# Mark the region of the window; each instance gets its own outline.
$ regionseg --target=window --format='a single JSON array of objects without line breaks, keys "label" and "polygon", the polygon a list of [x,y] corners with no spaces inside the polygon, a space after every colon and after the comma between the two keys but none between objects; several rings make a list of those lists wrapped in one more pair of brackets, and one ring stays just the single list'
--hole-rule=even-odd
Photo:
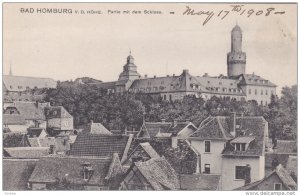
[{"label": "window", "polygon": [[205,173],[209,174],[210,172],[210,164],[205,164],[204,173]]},{"label": "window", "polygon": [[268,95],[268,90],[266,90],[265,94]]},{"label": "window", "polygon": [[235,179],[245,179],[245,176],[246,166],[236,166],[235,169]]},{"label": "window", "polygon": [[240,144],[237,143],[236,145],[235,143],[236,151],[240,151],[241,149]]},{"label": "window", "polygon": [[164,100],[166,100],[166,95],[164,95]]},{"label": "window", "polygon": [[210,152],[210,141],[205,141],[205,152]]},{"label": "window", "polygon": [[255,89],[255,95],[257,95],[257,89]]},{"label": "window", "polygon": [[246,145],[247,144],[243,143],[241,145],[241,151],[245,151],[246,149]]},{"label": "window", "polygon": [[172,95],[170,93],[169,98],[170,102],[172,99]]},{"label": "window", "polygon": [[263,95],[263,90],[261,90],[261,95]]},{"label": "window", "polygon": [[282,190],[282,184],[280,183],[274,183],[274,190]]}]

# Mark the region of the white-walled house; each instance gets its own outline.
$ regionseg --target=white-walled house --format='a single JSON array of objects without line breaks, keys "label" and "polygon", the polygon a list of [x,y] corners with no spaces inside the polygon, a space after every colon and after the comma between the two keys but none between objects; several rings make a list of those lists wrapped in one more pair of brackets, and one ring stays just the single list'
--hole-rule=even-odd
[{"label": "white-walled house", "polygon": [[265,175],[265,169],[264,171],[266,141],[268,137],[268,122],[262,117],[237,117],[234,113],[229,117],[219,116],[213,117],[209,117],[202,122],[196,132],[192,134],[189,138],[192,147],[197,150],[200,155],[200,172],[208,174],[217,174],[221,175],[221,190],[232,190],[245,185],[246,184],[263,179]]}]

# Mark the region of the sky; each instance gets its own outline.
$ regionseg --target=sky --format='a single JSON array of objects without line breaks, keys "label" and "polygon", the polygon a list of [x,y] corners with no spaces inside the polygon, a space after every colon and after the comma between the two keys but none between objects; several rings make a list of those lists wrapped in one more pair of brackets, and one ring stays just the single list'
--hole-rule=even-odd
[{"label": "sky", "polygon": [[[104,81],[113,81],[118,79],[130,50],[135,59],[138,71],[142,76],[146,74],[150,77],[170,75],[174,74],[179,75],[183,69],[188,69],[192,75],[197,76],[207,73],[212,76],[227,75],[227,54],[230,50],[230,32],[237,23],[243,31],[243,41],[242,48],[247,56],[246,73],[254,73],[278,85],[278,93],[282,87],[297,84],[297,9],[296,4],[243,4],[240,12],[234,12],[232,5],[226,4],[174,3],[61,3],[3,3],[3,74],[8,74],[11,65],[13,75],[41,77],[48,77],[61,81],[75,79],[79,77],[90,77]],[[44,13],[37,13],[40,8],[56,9],[72,9],[72,14]],[[207,14],[197,15],[183,15],[187,8],[195,9],[194,13],[214,13],[213,17],[203,26]],[[158,11],[162,14],[132,14],[134,10]],[[34,13],[22,13],[20,9],[27,9],[33,7]],[[108,14],[108,10],[114,11],[119,10],[121,14]],[[268,8],[275,8],[269,15],[265,16]],[[91,10],[103,13],[101,14],[86,14]],[[85,12],[85,14],[75,14],[76,10]],[[286,11],[284,14],[273,14],[276,12]],[[123,14],[124,10],[129,10],[130,14]]]}]

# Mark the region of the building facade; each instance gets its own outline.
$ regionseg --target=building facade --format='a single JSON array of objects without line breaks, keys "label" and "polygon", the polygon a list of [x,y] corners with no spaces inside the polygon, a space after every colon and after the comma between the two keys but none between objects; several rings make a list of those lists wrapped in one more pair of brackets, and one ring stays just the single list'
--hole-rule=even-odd
[{"label": "building facade", "polygon": [[276,95],[276,85],[266,79],[254,74],[246,74],[246,53],[242,51],[242,39],[243,35],[240,27],[237,25],[231,30],[231,50],[227,55],[227,76],[222,74],[213,77],[206,74],[202,76],[194,76],[190,74],[188,70],[183,70],[182,74],[177,76],[175,75],[163,77],[155,77],[149,78],[146,74],[143,78],[137,71],[137,67],[134,62],[134,57],[130,54],[127,58],[127,62],[123,67],[123,71],[120,75],[118,81],[95,84],[107,90],[108,93],[120,93],[127,92],[148,94],[156,97],[160,97],[164,100],[170,101],[175,100],[182,100],[185,95],[193,95],[204,98],[206,100],[214,96],[222,98],[228,97],[237,101],[246,100],[244,101],[255,100],[258,104],[265,105],[269,104],[271,99],[271,95]]}]

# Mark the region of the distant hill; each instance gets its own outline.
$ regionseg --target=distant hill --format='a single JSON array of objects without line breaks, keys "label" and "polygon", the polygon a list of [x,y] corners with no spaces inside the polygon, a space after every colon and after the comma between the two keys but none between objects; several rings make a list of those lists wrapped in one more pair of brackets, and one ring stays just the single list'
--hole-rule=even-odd
[{"label": "distant hill", "polygon": [[93,83],[102,83],[102,81],[101,80],[97,80],[89,77],[84,77],[80,78],[75,79],[75,81],[73,82],[78,83],[82,83],[86,84]]}]

